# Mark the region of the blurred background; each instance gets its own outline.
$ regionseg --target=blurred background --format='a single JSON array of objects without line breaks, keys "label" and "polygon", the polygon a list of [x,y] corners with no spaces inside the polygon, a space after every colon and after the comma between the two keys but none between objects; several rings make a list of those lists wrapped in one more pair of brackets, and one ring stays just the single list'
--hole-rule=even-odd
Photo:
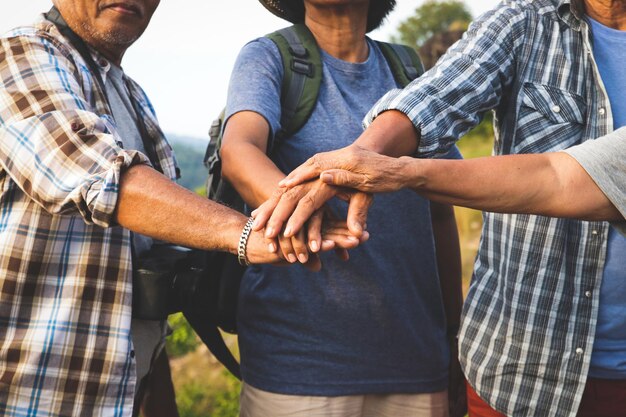
[{"label": "blurred background", "polygon": [[[153,102],[162,127],[173,145],[183,174],[181,184],[202,194],[206,171],[202,162],[208,139],[208,128],[225,104],[229,75],[239,50],[248,41],[288,25],[270,13],[256,0],[207,1],[203,0],[162,0],[145,34],[129,49],[122,63],[125,72],[139,82]],[[180,315],[172,315],[169,320],[175,331],[169,339],[167,349],[169,354],[181,417],[233,417],[238,415],[239,383],[213,359]],[[380,28],[368,35],[374,39],[404,43],[417,49],[426,66],[430,67],[449,46],[461,37],[471,20],[496,5],[497,0],[449,1],[425,0],[398,0],[396,8]],[[462,247],[464,286],[466,292],[470,279],[482,223],[481,212],[457,207],[456,212]],[[46,12],[51,6],[51,0],[3,0],[3,12],[0,16],[0,32],[33,21],[38,13]],[[492,115],[486,115],[482,123],[458,142],[465,159],[489,155],[493,144]],[[227,338],[233,350],[237,350],[235,336]]]}]

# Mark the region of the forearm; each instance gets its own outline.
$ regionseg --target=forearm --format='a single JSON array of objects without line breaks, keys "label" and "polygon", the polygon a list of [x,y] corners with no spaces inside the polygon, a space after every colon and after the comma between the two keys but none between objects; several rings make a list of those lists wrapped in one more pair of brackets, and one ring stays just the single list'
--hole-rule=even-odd
[{"label": "forearm", "polygon": [[566,153],[555,153],[490,157],[459,161],[437,160],[426,160],[402,158],[405,165],[407,182],[409,187],[435,201],[478,209],[492,212],[537,214],[558,217],[577,217],[591,220],[598,219],[617,219],[622,218],[615,208],[578,163]]},{"label": "forearm", "polygon": [[395,110],[382,112],[353,144],[363,148],[381,154],[396,157],[415,154],[419,141],[419,133],[416,129],[411,121],[404,113]]},{"label": "forearm", "polygon": [[121,182],[116,213],[116,220],[122,226],[138,233],[173,243],[205,250],[218,250],[236,253],[239,237],[247,218],[238,212],[199,196],[174,183],[156,171],[146,166],[134,166],[122,173]]},{"label": "forearm", "polygon": [[263,151],[253,144],[245,142],[237,142],[224,148],[222,152],[223,168],[223,175],[235,188],[243,199],[251,208],[255,208],[270,198],[272,193],[277,187],[278,182],[285,177],[285,174],[277,168],[275,164],[271,161]]}]

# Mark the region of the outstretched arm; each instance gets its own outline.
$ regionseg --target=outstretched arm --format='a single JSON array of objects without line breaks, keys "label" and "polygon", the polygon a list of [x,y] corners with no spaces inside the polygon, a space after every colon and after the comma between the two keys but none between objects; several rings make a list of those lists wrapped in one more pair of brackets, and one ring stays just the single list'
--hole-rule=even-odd
[{"label": "outstretched arm", "polygon": [[[304,192],[302,185],[316,180],[323,169],[341,167],[347,169],[358,169],[359,162],[350,157],[358,150],[363,149],[394,156],[414,153],[418,142],[418,134],[409,118],[399,111],[387,111],[377,118],[363,134],[352,145],[338,150],[315,155],[280,182],[282,189],[277,190],[273,197],[252,213],[256,217],[255,230],[259,230],[267,225],[268,237],[275,237],[284,225],[285,237],[297,233],[318,208],[331,198],[338,194],[338,190],[325,188],[319,185]],[[347,221],[348,229],[359,238],[363,233],[367,217],[367,211],[373,200],[369,194],[351,192],[343,194],[350,202]]]},{"label": "outstretched arm", "polygon": [[[537,214],[558,217],[572,217],[593,220],[617,220],[623,217],[585,170],[573,157],[563,152],[526,155],[515,155],[479,158],[467,160],[427,160],[408,158],[387,158],[361,150],[356,150],[360,171],[354,172],[343,170],[330,170],[322,172],[321,179],[327,183],[371,192],[390,191],[408,187],[434,201],[494,212]],[[393,171],[393,175],[384,175]]]},{"label": "outstretched arm", "polygon": [[[173,243],[205,250],[219,250],[236,254],[240,235],[247,219],[244,215],[193,193],[176,184],[150,167],[137,165],[122,173],[120,189],[115,217],[121,226],[142,234]],[[276,262],[280,259],[278,255],[268,251],[261,233],[252,233],[249,238],[247,248],[247,256],[252,263]]]}]

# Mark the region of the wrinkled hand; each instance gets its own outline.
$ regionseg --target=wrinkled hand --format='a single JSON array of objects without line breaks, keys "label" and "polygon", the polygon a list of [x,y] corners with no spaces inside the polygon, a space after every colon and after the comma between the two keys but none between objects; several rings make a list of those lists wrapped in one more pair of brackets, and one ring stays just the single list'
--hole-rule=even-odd
[{"label": "wrinkled hand", "polygon": [[[305,238],[297,235],[290,238],[279,237],[278,242],[272,240],[275,250],[268,251],[267,240],[264,236],[265,230],[252,231],[247,244],[246,251],[248,259],[251,263],[269,263],[283,265],[300,261],[304,266],[313,271],[319,271],[322,265],[318,253],[309,252],[301,243]],[[369,234],[365,231],[360,239],[351,235],[344,221],[327,219],[321,224],[320,245],[316,252],[335,250],[341,258],[345,260],[349,258],[347,250],[355,247],[369,239]],[[299,253],[293,253],[297,249]]]},{"label": "wrinkled hand", "polygon": [[396,191],[407,185],[408,176],[405,172],[406,162],[413,160],[407,157],[397,158],[388,157],[362,148],[356,145],[350,146],[334,151],[316,154],[282,180],[279,185],[288,188],[292,187],[319,176],[325,183],[337,186],[352,188],[371,193]]},{"label": "wrinkled hand", "polygon": [[[264,203],[251,214],[256,218],[252,230],[259,231],[265,227],[265,237],[271,240],[276,239],[282,233],[283,238],[290,238],[299,233],[308,221],[308,245],[311,251],[315,253],[321,248],[322,241],[321,237],[322,213],[319,211],[327,201],[336,196],[340,196],[350,201],[350,207],[348,212],[347,227],[351,234],[357,241],[362,238],[365,230],[367,211],[372,200],[371,196],[363,193],[346,192],[342,189],[325,184],[319,178],[295,186],[291,188],[278,188],[269,200]],[[270,240],[270,250],[272,249]]]}]

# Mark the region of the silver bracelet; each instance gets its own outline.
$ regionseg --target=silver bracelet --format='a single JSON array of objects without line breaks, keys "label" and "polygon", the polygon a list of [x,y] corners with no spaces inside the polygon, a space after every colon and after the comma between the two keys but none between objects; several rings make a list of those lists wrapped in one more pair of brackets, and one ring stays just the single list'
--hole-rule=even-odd
[{"label": "silver bracelet", "polygon": [[244,227],[241,234],[238,245],[238,261],[240,265],[245,266],[251,265],[247,257],[246,250],[248,239],[250,235],[252,229],[252,225],[254,221],[254,217],[250,217]]}]

